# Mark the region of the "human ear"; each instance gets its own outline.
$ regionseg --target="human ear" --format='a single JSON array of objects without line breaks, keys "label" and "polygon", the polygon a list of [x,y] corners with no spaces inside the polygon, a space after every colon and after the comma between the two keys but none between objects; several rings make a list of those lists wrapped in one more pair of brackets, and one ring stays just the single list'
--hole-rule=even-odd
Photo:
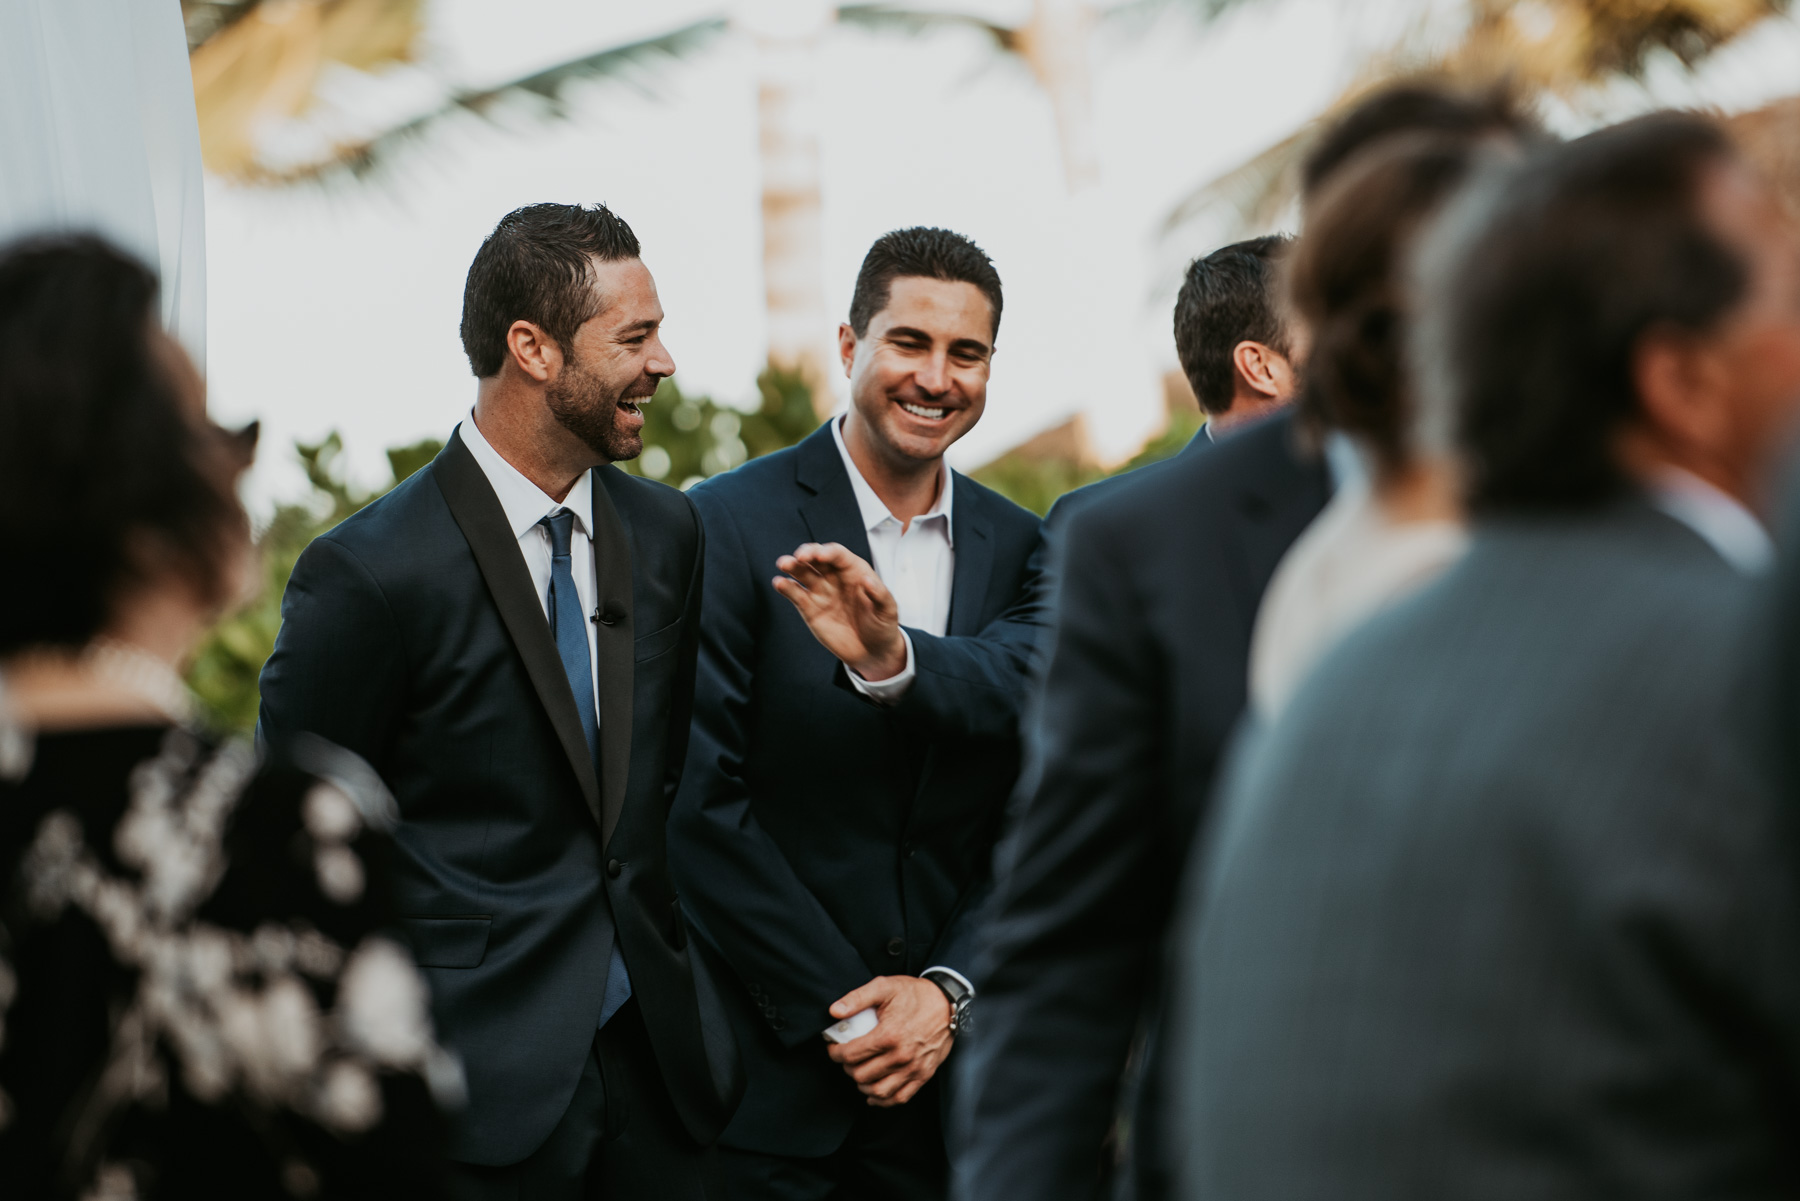
[{"label": "human ear", "polygon": [[1278,399],[1284,395],[1281,367],[1285,367],[1285,360],[1275,351],[1262,343],[1246,340],[1236,344],[1232,351],[1232,360],[1235,372],[1242,384],[1252,391],[1270,399]]},{"label": "human ear", "polygon": [[530,322],[519,320],[510,325],[506,335],[508,356],[519,370],[538,383],[547,383],[561,366],[562,354],[559,346],[544,330]]},{"label": "human ear", "polygon": [[1716,452],[1720,440],[1729,437],[1731,411],[1725,392],[1724,366],[1712,347],[1685,330],[1655,329],[1645,332],[1632,351],[1632,377],[1642,417],[1659,438],[1690,451]]},{"label": "human ear", "polygon": [[849,378],[852,374],[857,341],[857,336],[849,323],[840,323],[838,334],[838,346],[845,377]]}]

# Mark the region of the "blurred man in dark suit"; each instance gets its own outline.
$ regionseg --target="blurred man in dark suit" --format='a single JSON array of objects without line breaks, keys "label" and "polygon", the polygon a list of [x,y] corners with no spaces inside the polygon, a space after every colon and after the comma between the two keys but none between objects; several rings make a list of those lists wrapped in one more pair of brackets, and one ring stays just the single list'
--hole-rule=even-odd
[{"label": "blurred man in dark suit", "polygon": [[1757,514],[1800,398],[1800,252],[1769,191],[1707,119],[1666,113],[1593,134],[1488,180],[1452,207],[1424,244],[1415,353],[1427,437],[1453,435],[1463,454],[1476,537],[1468,556],[1424,592],[1349,635],[1233,769],[1184,926],[1176,1008],[1183,1195],[1213,1201],[1410,1198],[1792,1197],[1800,1180],[1800,827],[1753,767],[1740,717],[1736,655],[1749,579],[1771,554]]},{"label": "blurred man in dark suit", "polygon": [[[1103,1144],[1112,1125],[1129,1048],[1160,990],[1156,965],[1175,881],[1219,754],[1245,702],[1249,634],[1262,591],[1282,554],[1328,500],[1331,485],[1323,460],[1302,445],[1286,413],[1297,380],[1276,295],[1275,270],[1285,239],[1266,238],[1225,247],[1191,265],[1177,308],[1177,341],[1190,382],[1221,432],[1201,435],[1176,459],[1064,499],[1051,517],[1062,543],[1057,556],[1059,618],[1052,628],[1045,692],[1028,732],[1028,758],[1018,795],[1021,809],[997,859],[997,899],[977,977],[984,1013],[959,1070],[958,1187],[963,1198],[1090,1197],[1099,1185]],[[1240,432],[1230,433],[1235,409],[1246,420]]]},{"label": "blurred man in dark suit", "polygon": [[971,1012],[971,912],[986,886],[1002,809],[1018,773],[1018,718],[1043,619],[1040,519],[947,467],[943,453],[980,419],[1001,309],[1000,279],[985,254],[963,236],[935,228],[885,234],[866,256],[839,339],[853,405],[795,448],[764,457],[692,490],[709,532],[693,745],[670,831],[685,905],[697,916],[697,943],[734,982],[724,990],[746,1064],[747,1098],[723,1138],[722,1156],[733,1198],[941,1198],[946,1172],[937,1076]]},{"label": "blurred man in dark suit", "polygon": [[704,1197],[705,1150],[732,1112],[732,1050],[719,1015],[710,1049],[692,962],[665,855],[664,826],[686,747],[699,631],[702,533],[695,507],[679,492],[610,467],[641,452],[639,409],[675,366],[659,335],[663,311],[629,225],[605,208],[541,203],[508,214],[476,253],[466,285],[461,336],[478,385],[474,408],[430,465],[308,546],[283,596],[283,629],[261,679],[261,731],[272,737],[310,731],[356,751],[377,769],[399,802],[399,903],[411,944],[432,988],[438,1032],[466,1067],[469,1098],[450,1147],[462,1196],[525,1201],[600,1196]]},{"label": "blurred man in dark suit", "polygon": [[[1173,460],[1072,493],[1050,515],[1057,546],[1056,614],[1041,697],[1027,731],[1027,760],[1001,850],[980,975],[982,1017],[959,1068],[957,1187],[964,1201],[994,1201],[1015,1196],[1075,1201],[1116,1189],[1141,1198],[1162,1198],[1170,1187],[1154,1137],[1163,1111],[1159,1028],[1164,987],[1162,959],[1181,869],[1205,808],[1217,763],[1245,704],[1250,631],[1276,563],[1331,495],[1331,477],[1320,455],[1303,444],[1285,404],[1293,395],[1297,332],[1281,319],[1272,265],[1279,243],[1261,240],[1226,248],[1193,265],[1176,312],[1176,346],[1218,441],[1204,432]],[[1302,170],[1309,190],[1368,145],[1419,129],[1475,137],[1517,133],[1522,121],[1503,95],[1466,96],[1409,83],[1376,93],[1320,136]],[[1141,1069],[1128,1079],[1127,1061],[1135,1045]],[[1125,1146],[1108,1147],[1120,1128],[1130,1132]]]}]

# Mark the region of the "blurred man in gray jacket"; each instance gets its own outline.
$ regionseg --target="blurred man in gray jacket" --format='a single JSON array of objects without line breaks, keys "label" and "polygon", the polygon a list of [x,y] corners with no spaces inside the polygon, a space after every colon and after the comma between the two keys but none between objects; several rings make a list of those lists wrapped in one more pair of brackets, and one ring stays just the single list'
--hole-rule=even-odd
[{"label": "blurred man in gray jacket", "polygon": [[1181,941],[1177,1040],[1184,1195],[1212,1200],[1794,1196],[1800,1175],[1800,845],[1790,813],[1753,772],[1735,712],[1740,604],[1770,550],[1756,511],[1800,393],[1800,258],[1769,193],[1707,120],[1665,113],[1545,151],[1456,204],[1426,244],[1417,348],[1427,426],[1456,431],[1477,535],[1471,553],[1432,588],[1349,636],[1231,771]]}]

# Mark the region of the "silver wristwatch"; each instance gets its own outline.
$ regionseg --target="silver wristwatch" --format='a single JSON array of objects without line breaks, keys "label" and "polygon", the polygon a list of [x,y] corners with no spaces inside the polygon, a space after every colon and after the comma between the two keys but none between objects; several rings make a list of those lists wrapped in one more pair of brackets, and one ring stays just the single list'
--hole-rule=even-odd
[{"label": "silver wristwatch", "polygon": [[921,977],[937,985],[950,1002],[952,1012],[948,1031],[953,1037],[968,1033],[971,1021],[971,1007],[975,994],[973,987],[967,979],[953,969],[934,967],[921,972]]}]

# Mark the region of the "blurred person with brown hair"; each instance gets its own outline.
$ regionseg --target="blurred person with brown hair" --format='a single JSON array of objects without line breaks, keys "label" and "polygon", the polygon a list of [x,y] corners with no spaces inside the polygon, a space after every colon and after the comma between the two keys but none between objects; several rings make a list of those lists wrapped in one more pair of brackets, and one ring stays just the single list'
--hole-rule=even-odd
[{"label": "blurred person with brown hair", "polygon": [[1310,334],[1311,348],[1301,406],[1307,417],[1338,439],[1339,482],[1332,501],[1277,567],[1258,614],[1250,653],[1249,684],[1253,712],[1264,721],[1279,713],[1319,655],[1356,622],[1433,578],[1464,551],[1466,538],[1449,460],[1417,452],[1409,428],[1414,402],[1403,359],[1411,307],[1405,294],[1406,255],[1417,232],[1468,175],[1484,143],[1463,137],[1421,133],[1389,140],[1348,163],[1309,205],[1304,234],[1290,262],[1287,281],[1295,312]]},{"label": "blurred person with brown hair", "polygon": [[234,492],[255,440],[208,423],[200,379],[180,347],[155,325],[157,282],[148,270],[95,238],[32,241],[0,251],[0,557],[8,571],[0,596],[0,705],[11,730],[0,772],[0,1175],[7,1196],[184,1198],[439,1196],[438,1119],[424,1076],[453,1091],[456,1068],[433,1043],[424,986],[402,948],[379,933],[391,920],[386,871],[391,800],[362,761],[315,738],[275,746],[260,760],[246,744],[216,741],[198,728],[178,669],[212,620],[242,595],[253,570],[248,523]]},{"label": "blurred person with brown hair", "polygon": [[[965,1201],[1015,1197],[1084,1199],[1108,1193],[1159,1199],[1172,1188],[1160,1139],[1166,1112],[1163,957],[1175,912],[1178,879],[1204,817],[1219,761],[1243,710],[1253,620],[1275,565],[1327,502],[1333,487],[1327,465],[1295,429],[1293,360],[1303,356],[1303,335],[1285,322],[1273,269],[1284,243],[1260,240],[1224,248],[1194,265],[1176,312],[1176,340],[1186,370],[1220,437],[1201,436],[1176,458],[1064,497],[1048,519],[1057,544],[1056,617],[1047,646],[1049,661],[1027,729],[1025,764],[996,862],[996,891],[984,934],[981,1017],[964,1052],[955,1122],[956,1188]],[[1374,93],[1319,134],[1302,174],[1314,192],[1367,148],[1420,128],[1475,138],[1516,128],[1517,113],[1499,98],[1409,82]]]},{"label": "blurred person with brown hair", "polygon": [[1770,549],[1757,514],[1800,403],[1800,250],[1767,188],[1708,119],[1662,113],[1538,153],[1460,196],[1422,241],[1413,352],[1424,444],[1459,453],[1474,530],[1470,551],[1431,585],[1344,637],[1230,773],[1177,945],[1183,1195],[1215,1201],[1388,1198],[1789,1197],[1800,1187],[1800,828],[1756,770],[1737,711],[1742,607]]}]

